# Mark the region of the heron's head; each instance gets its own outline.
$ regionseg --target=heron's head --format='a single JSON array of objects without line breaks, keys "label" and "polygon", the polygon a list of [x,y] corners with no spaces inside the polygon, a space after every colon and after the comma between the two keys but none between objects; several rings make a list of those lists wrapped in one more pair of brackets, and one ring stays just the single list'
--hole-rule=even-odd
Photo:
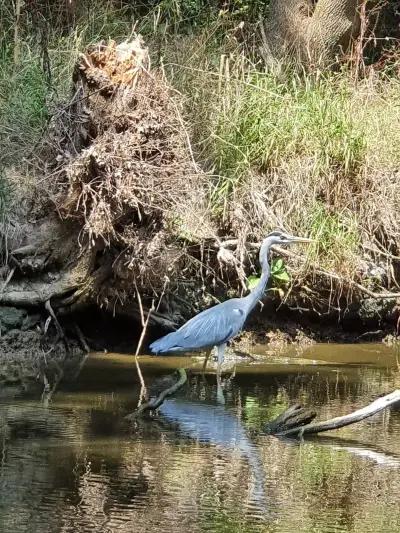
[{"label": "heron's head", "polygon": [[272,245],[276,245],[285,246],[294,243],[309,243],[314,241],[308,238],[295,236],[279,230],[277,230],[270,233],[263,241],[260,251],[260,263],[262,264],[266,258],[267,259],[269,250]]}]

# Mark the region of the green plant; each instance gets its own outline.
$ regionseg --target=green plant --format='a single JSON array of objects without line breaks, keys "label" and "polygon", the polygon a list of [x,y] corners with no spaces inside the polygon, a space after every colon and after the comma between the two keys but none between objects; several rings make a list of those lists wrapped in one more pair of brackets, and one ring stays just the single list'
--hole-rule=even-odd
[{"label": "green plant", "polygon": [[323,204],[318,202],[314,205],[309,217],[309,235],[315,242],[309,246],[309,259],[312,263],[317,260],[320,265],[329,269],[333,268],[337,269],[339,265],[352,276],[354,275],[354,261],[361,240],[355,216],[349,210],[337,211],[330,210]]},{"label": "green plant", "polygon": [[[290,280],[290,276],[287,270],[282,258],[274,258],[271,262],[270,279],[274,288],[278,288],[288,284]],[[260,280],[260,277],[255,275],[250,275],[247,279],[247,286],[249,290],[251,290],[256,287]]]},{"label": "green plant", "polygon": [[0,140],[4,149],[0,162],[14,162],[19,155],[26,155],[28,149],[32,149],[39,137],[48,118],[46,103],[46,95],[47,89],[43,73],[36,57],[30,57],[28,53],[22,62],[17,65],[6,63],[0,66],[2,71],[0,85]]},{"label": "green plant", "polygon": [[214,203],[224,199],[253,171],[264,173],[295,158],[302,157],[310,162],[310,170],[317,179],[334,173],[349,178],[356,172],[363,160],[365,145],[364,136],[354,125],[350,108],[350,88],[340,80],[332,76],[316,79],[311,76],[301,76],[289,71],[285,80],[275,74],[250,71],[246,80],[233,80],[225,84],[219,106],[215,113],[215,126],[212,134],[214,158],[220,177],[216,184],[213,197]]}]

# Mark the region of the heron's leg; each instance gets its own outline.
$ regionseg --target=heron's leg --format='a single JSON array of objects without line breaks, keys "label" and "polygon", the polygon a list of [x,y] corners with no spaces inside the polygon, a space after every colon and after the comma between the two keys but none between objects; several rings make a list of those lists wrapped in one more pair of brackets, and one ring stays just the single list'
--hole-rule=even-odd
[{"label": "heron's leg", "polygon": [[217,399],[218,403],[223,404],[225,404],[225,400],[221,381],[221,367],[224,361],[224,352],[226,347],[226,343],[223,344],[218,346],[217,347],[217,355],[218,359],[217,366]]},{"label": "heron's leg", "polygon": [[206,351],[206,353],[202,369],[202,373],[204,373],[206,369],[207,364],[213,349],[214,348],[210,348],[210,349]]},{"label": "heron's leg", "polygon": [[226,346],[226,343],[225,343],[218,346],[217,347],[217,371],[217,375],[220,375],[221,373],[221,367],[224,361],[224,354]]},{"label": "heron's leg", "polygon": [[225,403],[225,399],[222,385],[221,380],[221,376],[218,372],[216,377],[217,379],[217,403],[224,405]]}]

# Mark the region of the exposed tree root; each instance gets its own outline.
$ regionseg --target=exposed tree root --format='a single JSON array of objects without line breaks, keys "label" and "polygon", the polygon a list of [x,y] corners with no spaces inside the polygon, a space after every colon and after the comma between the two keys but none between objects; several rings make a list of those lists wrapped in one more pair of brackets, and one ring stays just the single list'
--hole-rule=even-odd
[{"label": "exposed tree root", "polygon": [[[0,304],[25,308],[42,308],[48,304],[57,316],[77,312],[89,305],[96,305],[113,313],[132,317],[139,322],[155,300],[158,308],[149,314],[149,324],[173,329],[196,312],[209,306],[232,289],[230,296],[246,292],[246,274],[258,251],[258,243],[246,243],[250,230],[238,240],[222,237],[226,233],[240,234],[236,227],[219,227],[208,206],[208,180],[195,163],[186,128],[181,116],[178,101],[174,100],[161,72],[149,69],[148,52],[140,38],[122,43],[102,42],[88,48],[78,59],[74,73],[71,101],[53,117],[49,133],[38,152],[43,161],[43,176],[39,168],[38,193],[32,200],[32,213],[27,212],[14,224],[20,228],[8,242],[9,250],[2,275],[5,281],[0,289]],[[374,291],[354,281],[321,269],[309,270],[325,281],[324,287],[304,298],[307,305],[322,294],[320,307],[331,309],[330,286],[346,286],[352,288],[346,293],[360,293],[374,299],[396,299],[400,293]],[[298,257],[287,250],[278,250],[281,255],[299,263]],[[297,302],[294,290],[291,294],[296,309]]]}]

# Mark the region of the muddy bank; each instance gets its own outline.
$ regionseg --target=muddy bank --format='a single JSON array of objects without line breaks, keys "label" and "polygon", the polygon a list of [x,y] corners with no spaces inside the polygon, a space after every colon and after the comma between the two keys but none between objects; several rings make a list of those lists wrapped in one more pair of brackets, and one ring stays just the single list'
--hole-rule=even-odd
[{"label": "muddy bank", "polygon": [[24,309],[9,307],[0,307],[0,325],[1,329],[0,346],[0,387],[3,394],[11,394],[23,392],[36,392],[51,391],[61,379],[72,379],[77,375],[86,353],[86,349],[76,331],[74,333],[72,324],[65,325],[62,337],[58,330],[44,314],[38,313],[29,313]]},{"label": "muddy bank", "polygon": [[335,310],[324,315],[319,315],[309,308],[297,309],[292,309],[287,305],[269,301],[267,296],[262,311],[253,313],[248,322],[246,329],[242,334],[237,342],[242,347],[257,344],[267,344],[278,347],[293,344],[303,346],[314,343],[336,342],[341,343],[380,342],[393,342],[399,334],[398,327],[399,314],[398,309],[393,302],[370,300],[346,309],[341,315]]},{"label": "muddy bank", "polygon": [[[12,307],[0,307],[0,385],[11,390],[22,390],[33,389],[42,391],[46,384],[53,384],[60,379],[73,380],[79,372],[80,366],[88,351],[99,351],[129,353],[134,353],[142,330],[141,324],[132,317],[116,316],[92,306],[88,311],[60,318],[58,327],[48,312],[32,312],[32,309],[24,309]],[[376,314],[362,320],[358,312],[350,314],[339,322],[332,317],[317,317],[307,313],[299,313],[279,305],[267,296],[262,311],[256,309],[250,317],[243,332],[232,343],[233,349],[243,352],[251,351],[252,346],[259,344],[278,352],[291,344],[301,349],[315,343],[324,342],[355,343],[366,342],[394,342],[396,332],[391,321],[376,318]],[[148,344],[169,330],[158,326],[150,326],[146,333],[141,352],[147,353]]]}]

